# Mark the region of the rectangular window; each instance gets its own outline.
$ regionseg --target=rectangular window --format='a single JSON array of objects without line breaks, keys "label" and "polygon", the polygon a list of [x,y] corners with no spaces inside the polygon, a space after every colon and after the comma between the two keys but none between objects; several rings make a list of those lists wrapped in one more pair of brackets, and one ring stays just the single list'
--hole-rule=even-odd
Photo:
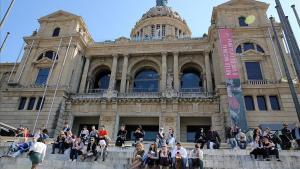
[{"label": "rectangular window", "polygon": [[260,63],[258,62],[245,62],[246,69],[247,73],[247,76],[248,80],[263,80],[263,78],[261,70]]},{"label": "rectangular window", "polygon": [[267,111],[267,107],[265,97],[263,96],[257,96],[257,99],[259,110],[263,111]]},{"label": "rectangular window", "polygon": [[22,110],[26,107],[25,106],[27,99],[26,97],[21,97],[19,103],[18,110]]},{"label": "rectangular window", "polygon": [[153,24],[151,27],[151,37],[154,37],[155,35],[155,26]]},{"label": "rectangular window", "polygon": [[175,36],[178,37],[178,28],[175,27]]},{"label": "rectangular window", "polygon": [[38,75],[36,79],[36,80],[35,84],[38,85],[42,85],[46,84],[50,69],[48,68],[43,68],[39,70]]},{"label": "rectangular window", "polygon": [[165,37],[166,35],[166,25],[162,25],[162,37]]},{"label": "rectangular window", "polygon": [[281,110],[278,98],[277,96],[269,96],[271,106],[272,110]]},{"label": "rectangular window", "polygon": [[157,25],[156,27],[156,31],[157,37],[161,37],[161,29],[160,25]]},{"label": "rectangular window", "polygon": [[42,103],[42,97],[39,97],[39,98],[36,105],[36,110],[39,110],[41,103],[42,105],[41,109],[43,109],[45,98],[44,99]]},{"label": "rectangular window", "polygon": [[33,110],[34,108],[34,106],[36,98],[34,97],[30,97],[28,105],[27,110]]},{"label": "rectangular window", "polygon": [[253,98],[252,96],[244,96],[244,99],[247,112],[248,111],[254,111],[255,109]]}]

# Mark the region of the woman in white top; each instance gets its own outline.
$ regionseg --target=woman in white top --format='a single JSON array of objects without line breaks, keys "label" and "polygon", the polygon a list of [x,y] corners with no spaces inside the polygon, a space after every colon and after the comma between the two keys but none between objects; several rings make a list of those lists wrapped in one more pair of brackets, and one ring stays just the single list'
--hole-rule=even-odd
[{"label": "woman in white top", "polygon": [[29,157],[32,162],[32,166],[31,169],[36,169],[38,164],[42,162],[43,162],[44,159],[46,154],[46,148],[47,148],[46,144],[42,143],[43,140],[38,138],[39,137],[34,137],[33,139],[33,143],[29,150]]},{"label": "woman in white top", "polygon": [[204,168],[203,159],[203,152],[200,148],[200,144],[198,142],[196,145],[195,143],[195,147],[194,149],[190,151],[189,156],[189,169],[199,168],[202,169]]}]

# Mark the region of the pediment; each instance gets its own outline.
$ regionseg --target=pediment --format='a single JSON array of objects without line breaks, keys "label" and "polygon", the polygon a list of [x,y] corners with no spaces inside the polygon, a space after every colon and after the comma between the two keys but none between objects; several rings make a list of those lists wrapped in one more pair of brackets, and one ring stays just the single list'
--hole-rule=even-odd
[{"label": "pediment", "polygon": [[245,52],[241,55],[250,56],[248,55],[253,56],[253,55],[256,56],[263,56],[264,54],[259,52],[255,50],[249,50]]},{"label": "pediment", "polygon": [[266,7],[270,6],[266,3],[254,0],[231,0],[218,6],[218,8],[223,7],[227,7],[242,6],[257,6]]},{"label": "pediment", "polygon": [[53,64],[53,60],[50,59],[46,57],[43,57],[43,58],[39,60],[34,62],[35,65],[52,65]]},{"label": "pediment", "polygon": [[74,14],[61,10],[60,10],[58,11],[57,11],[53,13],[43,17],[39,19],[39,21],[48,20],[62,20],[76,18],[77,18],[81,17]]}]

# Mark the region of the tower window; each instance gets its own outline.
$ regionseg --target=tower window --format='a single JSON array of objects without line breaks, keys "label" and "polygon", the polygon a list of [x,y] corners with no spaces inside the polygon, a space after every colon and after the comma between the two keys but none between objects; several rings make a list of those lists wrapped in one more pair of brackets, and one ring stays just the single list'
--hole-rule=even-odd
[{"label": "tower window", "polygon": [[272,110],[280,110],[281,109],[280,106],[278,99],[278,97],[276,96],[269,96],[271,106]]},{"label": "tower window", "polygon": [[246,17],[242,16],[240,17],[239,18],[239,25],[242,27],[247,27],[248,25],[246,22]]},{"label": "tower window", "polygon": [[155,26],[153,24],[151,27],[151,37],[154,37],[155,35]]},{"label": "tower window", "polygon": [[257,101],[259,109],[259,110],[264,111],[268,110],[267,109],[266,101],[264,96],[257,96]]},{"label": "tower window", "polygon": [[27,110],[33,110],[36,98],[34,97],[30,97],[28,105]]},{"label": "tower window", "polygon": [[156,28],[157,33],[156,31],[157,35],[157,37],[161,37],[161,30],[159,29],[161,29],[160,25],[157,25]]},{"label": "tower window", "polygon": [[36,80],[35,84],[38,85],[42,85],[46,84],[50,69],[48,68],[43,68],[39,70],[38,75],[36,79]]},{"label": "tower window", "polygon": [[58,37],[60,33],[60,28],[58,27],[56,28],[55,28],[53,32],[52,37]]},{"label": "tower window", "polygon": [[26,97],[21,97],[19,103],[18,110],[22,110],[26,107],[25,106],[27,99]]},{"label": "tower window", "polygon": [[244,96],[244,99],[247,112],[248,111],[254,111],[255,109],[253,98],[252,96]]},{"label": "tower window", "polygon": [[40,110],[39,109],[41,105],[41,109],[43,109],[45,99],[45,97],[43,101],[41,96],[40,98],[39,96],[39,98],[36,105],[36,110]]},{"label": "tower window", "polygon": [[165,37],[166,35],[166,25],[162,25],[162,37]]},{"label": "tower window", "polygon": [[247,76],[248,80],[263,80],[262,71],[261,73],[260,63],[258,62],[245,62],[246,72],[247,70]]}]

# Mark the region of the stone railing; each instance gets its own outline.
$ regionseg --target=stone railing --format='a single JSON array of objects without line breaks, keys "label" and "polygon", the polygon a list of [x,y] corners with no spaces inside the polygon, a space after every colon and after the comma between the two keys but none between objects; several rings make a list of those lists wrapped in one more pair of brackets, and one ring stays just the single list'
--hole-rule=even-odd
[{"label": "stone railing", "polygon": [[249,80],[245,82],[245,84],[252,85],[264,85],[275,84],[279,83],[279,81],[275,81],[263,80]]},{"label": "stone railing", "polygon": [[170,98],[200,98],[198,99],[210,98],[214,97],[214,93],[211,93],[207,92],[202,88],[187,88],[183,89],[179,90],[181,91],[177,91],[173,89],[167,89],[166,91],[162,92],[157,91],[153,90],[138,90],[134,89],[129,91],[125,93],[118,93],[118,91],[114,90],[92,89],[87,93],[80,93],[71,95],[71,98],[75,100],[83,100],[104,99],[109,99],[113,98],[120,99],[149,99]]},{"label": "stone railing", "polygon": [[[8,86],[11,88],[17,88],[30,89],[34,88],[35,89],[40,89],[45,88],[46,85],[44,84],[38,85],[38,84],[22,85],[15,83],[10,83],[12,82],[8,83]],[[65,89],[69,87],[66,85],[59,85],[58,87],[59,89],[63,88]],[[55,89],[56,87],[56,85],[48,85],[48,88],[51,89]]]}]

